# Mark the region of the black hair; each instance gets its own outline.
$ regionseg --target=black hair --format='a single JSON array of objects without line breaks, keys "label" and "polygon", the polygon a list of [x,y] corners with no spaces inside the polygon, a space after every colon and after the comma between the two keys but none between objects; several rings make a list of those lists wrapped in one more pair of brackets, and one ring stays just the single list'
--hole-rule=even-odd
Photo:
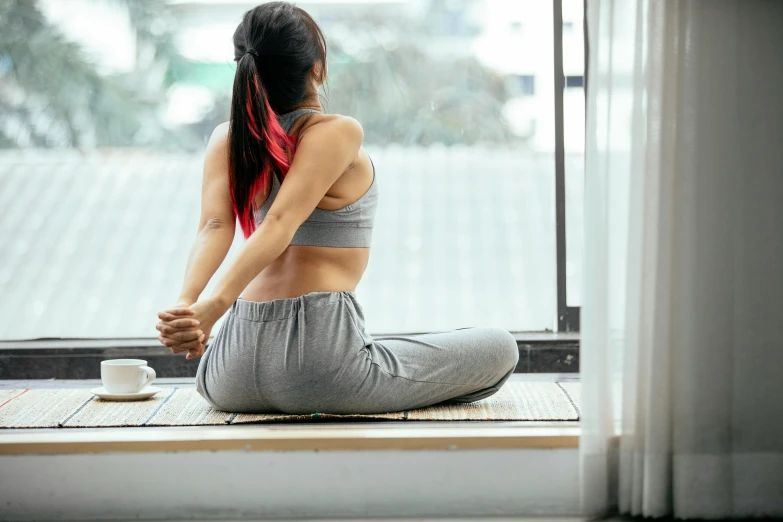
[{"label": "black hair", "polygon": [[233,35],[234,57],[237,65],[233,87],[229,128],[229,173],[233,208],[247,239],[256,228],[254,217],[255,198],[259,190],[265,191],[275,172],[282,179],[288,171],[296,143],[280,126],[276,115],[295,110],[305,100],[308,84],[317,70],[315,81],[324,82],[326,71],[326,42],[323,33],[311,16],[300,8],[286,2],[268,2],[246,12]]}]

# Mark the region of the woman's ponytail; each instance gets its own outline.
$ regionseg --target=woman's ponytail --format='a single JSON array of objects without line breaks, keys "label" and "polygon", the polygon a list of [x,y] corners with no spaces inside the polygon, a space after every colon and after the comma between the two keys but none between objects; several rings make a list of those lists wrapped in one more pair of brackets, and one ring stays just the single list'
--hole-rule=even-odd
[{"label": "woman's ponytail", "polygon": [[295,146],[295,140],[285,132],[278,122],[277,115],[271,107],[265,87],[259,78],[257,66],[258,55],[253,50],[249,50],[237,60],[237,68],[234,80],[229,131],[229,173],[233,208],[245,237],[248,238],[256,228],[255,217],[255,198],[259,190],[266,191],[275,172],[284,177],[288,171]]},{"label": "woman's ponytail", "polygon": [[[280,126],[276,112],[284,113],[293,111],[301,106],[314,80],[323,82],[326,68],[326,42],[322,32],[310,15],[294,5],[286,2],[266,2],[245,13],[233,36],[235,60],[237,64],[233,88],[229,129],[229,165],[230,187],[233,208],[245,237],[249,238],[255,229],[255,199],[260,189],[266,192],[274,174],[281,179],[288,173],[296,142]],[[314,76],[314,69],[320,72]]]}]

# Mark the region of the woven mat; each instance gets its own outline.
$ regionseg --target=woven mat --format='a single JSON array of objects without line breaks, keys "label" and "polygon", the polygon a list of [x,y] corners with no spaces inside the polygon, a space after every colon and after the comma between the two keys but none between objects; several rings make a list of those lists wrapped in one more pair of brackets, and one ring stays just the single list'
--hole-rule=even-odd
[{"label": "woven mat", "polygon": [[165,388],[150,399],[132,402],[105,401],[93,395],[86,389],[28,389],[0,390],[0,428],[39,428],[165,426],[179,426],[243,424],[291,421],[310,421],[323,419],[450,421],[458,420],[481,421],[521,420],[538,421],[575,421],[579,419],[579,383],[507,382],[498,393],[486,399],[468,404],[441,405],[401,412],[365,415],[343,415],[314,413],[309,415],[261,414],[240,414],[213,410],[193,388]]}]

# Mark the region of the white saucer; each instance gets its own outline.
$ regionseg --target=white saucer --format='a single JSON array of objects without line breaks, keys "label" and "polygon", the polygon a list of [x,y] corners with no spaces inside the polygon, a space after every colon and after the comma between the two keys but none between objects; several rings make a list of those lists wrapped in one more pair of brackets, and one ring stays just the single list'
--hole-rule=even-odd
[{"label": "white saucer", "polygon": [[89,391],[104,400],[119,401],[132,401],[146,399],[151,397],[162,390],[160,388],[153,386],[147,386],[138,392],[132,393],[110,393],[103,387],[94,388]]}]

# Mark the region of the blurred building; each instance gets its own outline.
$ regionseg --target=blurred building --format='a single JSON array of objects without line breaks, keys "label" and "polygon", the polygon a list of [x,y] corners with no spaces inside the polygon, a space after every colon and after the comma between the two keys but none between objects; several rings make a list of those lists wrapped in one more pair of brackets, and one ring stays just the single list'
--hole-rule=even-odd
[{"label": "blurred building", "polygon": [[[505,109],[506,120],[518,134],[532,137],[533,150],[554,151],[553,32],[552,3],[538,0],[482,0],[482,31],[474,46],[476,56],[483,62],[506,76],[511,97]],[[582,36],[582,0],[563,0],[563,65],[566,84],[564,103],[566,109],[565,136],[566,150],[577,152],[584,150],[584,103],[583,99],[584,51]]]},{"label": "blurred building", "polygon": [[[0,245],[0,340],[49,337],[92,338],[132,338],[155,337],[156,312],[172,305],[180,290],[187,259],[197,231],[203,154],[133,149],[100,149],[86,153],[75,150],[0,150]],[[368,148],[376,165],[380,194],[370,264],[357,290],[371,334],[436,331],[467,326],[495,326],[513,331],[553,329],[555,312],[554,203],[551,156],[476,147],[402,147]],[[485,170],[481,193],[475,192],[475,172]],[[238,231],[228,259],[234,256],[244,240]],[[209,296],[216,281],[214,277],[204,294]]]}]

